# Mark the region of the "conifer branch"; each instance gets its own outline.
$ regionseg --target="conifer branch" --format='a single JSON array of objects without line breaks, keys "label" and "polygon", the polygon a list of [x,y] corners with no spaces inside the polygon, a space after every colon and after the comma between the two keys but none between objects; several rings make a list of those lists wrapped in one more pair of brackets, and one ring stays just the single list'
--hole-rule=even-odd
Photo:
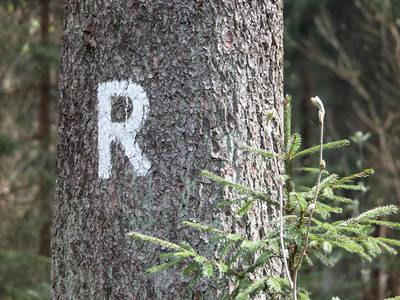
[{"label": "conifer branch", "polygon": [[304,245],[299,258],[298,263],[294,266],[293,281],[293,290],[292,288],[293,295],[293,299],[297,300],[297,284],[298,272],[300,268],[308,247],[310,230],[312,222],[312,218],[316,205],[319,193],[322,174],[326,167],[325,162],[323,159],[323,147],[324,125],[324,120],[325,112],[324,107],[321,100],[317,97],[310,98],[313,103],[319,110],[320,134],[319,157],[319,170],[316,185],[314,197],[312,202],[308,209],[309,214],[306,232],[304,240]]},{"label": "conifer branch", "polygon": [[[341,204],[352,203],[352,199],[336,194],[337,190],[365,191],[365,187],[356,181],[370,175],[374,172],[370,169],[341,178],[335,174],[329,174],[325,169],[324,150],[341,147],[349,142],[345,140],[323,144],[324,136],[324,108],[321,100],[317,96],[311,100],[318,109],[320,128],[320,142],[315,146],[299,151],[301,139],[298,134],[291,135],[289,106],[290,102],[286,101],[283,124],[285,135],[283,150],[279,154],[274,148],[274,141],[271,122],[275,114],[271,111],[267,112],[267,127],[266,136],[271,148],[267,150],[244,146],[240,149],[271,159],[271,169],[276,176],[275,180],[278,193],[277,199],[271,199],[270,193],[259,191],[241,184],[230,181],[207,171],[203,171],[202,175],[217,184],[234,190],[239,197],[225,200],[220,207],[234,206],[236,216],[241,217],[248,213],[252,206],[260,202],[267,202],[279,206],[278,217],[270,222],[273,228],[260,239],[247,239],[246,235],[216,228],[212,226],[188,221],[183,222],[184,225],[207,234],[212,242],[218,245],[215,255],[209,258],[204,256],[189,244],[184,242],[177,244],[133,231],[127,235],[139,241],[148,242],[163,248],[160,255],[161,263],[146,270],[151,273],[178,267],[183,275],[191,277],[190,289],[200,280],[211,280],[221,286],[222,292],[228,299],[243,299],[267,293],[273,297],[278,296],[283,299],[309,299],[308,293],[302,289],[298,290],[297,283],[303,260],[311,266],[315,257],[327,266],[331,266],[336,262],[332,252],[334,248],[355,254],[370,261],[385,251],[394,255],[400,247],[400,241],[394,239],[370,236],[375,226],[383,226],[394,229],[400,230],[400,223],[381,218],[399,212],[399,208],[392,205],[376,207],[346,220],[340,219],[332,222],[331,214],[342,212]],[[296,157],[314,154],[319,152],[319,168],[306,168],[292,169],[292,162]],[[278,277],[258,277],[258,269],[267,267],[272,258],[279,258],[282,263],[282,274]],[[312,187],[296,186],[292,171],[317,173],[316,185]],[[279,176],[281,163],[285,163],[284,168],[285,173]],[[228,282],[234,285],[225,286]]]},{"label": "conifer branch", "polygon": [[[340,140],[326,143],[322,145],[324,151],[325,150],[330,150],[335,149],[349,145],[350,143],[348,140],[344,139],[345,140]],[[309,148],[305,149],[304,149],[298,152],[291,157],[293,159],[305,156],[311,155],[320,151],[320,145],[316,145]]]}]

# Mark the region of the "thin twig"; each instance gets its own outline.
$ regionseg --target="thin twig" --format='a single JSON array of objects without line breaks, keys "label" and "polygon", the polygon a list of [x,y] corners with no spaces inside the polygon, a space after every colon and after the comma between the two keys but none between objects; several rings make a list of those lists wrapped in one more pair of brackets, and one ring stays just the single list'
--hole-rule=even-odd
[{"label": "thin twig", "polygon": [[[279,204],[280,209],[279,210],[280,232],[280,243],[283,261],[287,279],[288,279],[290,286],[293,287],[293,282],[291,278],[289,269],[287,261],[285,245],[284,244],[284,233],[283,210],[284,203],[283,198],[283,181],[280,177],[278,180]],[[276,156],[273,145],[273,140],[270,128],[268,133],[270,142],[274,168],[275,168],[274,173],[279,175],[279,171],[278,164]]]},{"label": "thin twig", "polygon": [[312,218],[316,205],[320,188],[320,184],[323,170],[325,169],[325,164],[323,160],[323,145],[324,123],[324,116],[323,113],[321,118],[320,116],[320,125],[321,123],[320,132],[320,149],[319,162],[320,166],[316,186],[314,197],[311,205],[310,206],[309,214],[306,233],[304,240],[304,246],[300,255],[299,260],[294,269],[292,290],[293,292],[293,300],[297,300],[297,284],[298,272],[300,268],[306,252],[308,246],[309,240],[309,234],[312,221]]}]

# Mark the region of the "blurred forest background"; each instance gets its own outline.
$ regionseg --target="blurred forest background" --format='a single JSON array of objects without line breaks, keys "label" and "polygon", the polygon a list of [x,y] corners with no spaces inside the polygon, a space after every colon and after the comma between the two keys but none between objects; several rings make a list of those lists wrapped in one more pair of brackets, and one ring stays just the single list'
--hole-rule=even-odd
[{"label": "blurred forest background", "polygon": [[[346,214],[354,215],[373,206],[385,204],[400,204],[400,0],[285,0],[285,91],[294,96],[296,130],[303,134],[305,147],[311,146],[317,139],[316,125],[309,116],[313,113],[309,98],[317,94],[324,100],[327,111],[327,140],[348,138],[353,142],[348,148],[327,156],[328,168],[342,174],[354,172],[367,166],[376,169],[376,175],[364,182],[365,192],[356,194],[356,205],[347,207]],[[0,299],[50,299],[50,244],[51,214],[55,181],[54,171],[57,130],[57,114],[59,63],[58,57],[62,34],[62,0],[1,1],[0,7]],[[310,288],[313,299],[330,299],[333,295],[344,299],[379,299],[400,294],[400,258],[385,256],[371,263],[336,252],[336,258],[343,258],[332,267],[314,266],[313,271],[303,271],[301,284]],[[380,236],[394,236],[394,232],[381,228],[374,233]],[[304,164],[308,166],[316,162],[305,160]]]}]

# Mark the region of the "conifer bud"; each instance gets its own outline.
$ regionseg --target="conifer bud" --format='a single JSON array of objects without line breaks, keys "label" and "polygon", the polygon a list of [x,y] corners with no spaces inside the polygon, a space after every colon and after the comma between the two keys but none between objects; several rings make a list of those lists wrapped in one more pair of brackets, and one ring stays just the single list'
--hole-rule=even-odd
[{"label": "conifer bud", "polygon": [[321,100],[318,96],[314,96],[316,97],[311,97],[311,100],[315,107],[316,106],[321,113],[322,111],[322,114],[325,114],[325,111],[324,106]]},{"label": "conifer bud", "polygon": [[308,207],[308,212],[310,213],[314,210],[316,206],[315,203],[311,203]]},{"label": "conifer bud", "polygon": [[274,110],[268,110],[266,114],[266,118],[267,124],[268,125],[270,124],[275,115]]},{"label": "conifer bud", "polygon": [[321,160],[320,163],[320,170],[325,170],[326,168],[326,164],[325,160]]},{"label": "conifer bud", "polygon": [[290,104],[292,99],[292,96],[288,94],[285,96],[284,103],[284,104],[287,109]]},{"label": "conifer bud", "polygon": [[271,122],[275,116],[275,114],[273,110],[268,110],[266,114],[267,129],[266,129],[268,136],[272,131],[272,122]]}]

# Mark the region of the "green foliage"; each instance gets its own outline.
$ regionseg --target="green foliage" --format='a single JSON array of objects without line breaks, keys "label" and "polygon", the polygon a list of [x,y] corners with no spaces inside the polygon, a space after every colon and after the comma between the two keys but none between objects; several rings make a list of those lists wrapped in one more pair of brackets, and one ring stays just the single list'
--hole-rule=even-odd
[{"label": "green foliage", "polygon": [[289,140],[289,139],[291,136],[291,124],[292,118],[291,114],[292,110],[292,98],[290,95],[286,95],[284,105],[285,106],[284,113],[284,144],[285,148],[287,147]]},{"label": "green foliage", "polygon": [[270,151],[265,150],[248,146],[243,146],[239,148],[242,150],[243,150],[256,154],[263,156],[265,158],[272,158],[272,152]]},{"label": "green foliage", "polygon": [[277,201],[270,199],[270,198],[267,193],[255,191],[252,189],[237,183],[234,183],[227,180],[208,171],[203,171],[202,174],[205,177],[225,187],[227,187],[231,188],[236,191],[239,195],[245,195],[253,198],[272,203],[277,203]]},{"label": "green foliage", "polygon": [[[318,152],[320,148],[319,144],[311,147],[295,153],[292,157],[293,159],[296,158],[300,157],[314,154]],[[338,141],[331,142],[324,144],[323,145],[323,150],[329,150],[338,148],[343,147],[349,145],[349,141],[347,140],[340,140]]]},{"label": "green foliage", "polygon": [[41,300],[50,299],[50,280],[49,276],[50,272],[50,259],[48,258],[17,251],[0,251],[0,299],[11,300],[15,299],[22,300]]},{"label": "green foliage", "polygon": [[364,134],[362,131],[357,131],[351,138],[352,142],[356,143],[358,145],[362,145],[367,142],[370,137],[371,137],[371,133],[368,133],[370,132]]},{"label": "green foliage", "polygon": [[[383,226],[400,230],[400,223],[389,221],[383,218],[398,213],[399,209],[393,205],[375,207],[356,216],[348,217],[343,212],[345,207],[352,205],[354,200],[343,195],[347,191],[365,191],[365,187],[358,182],[373,174],[373,170],[369,169],[343,177],[325,171],[325,162],[321,163],[319,168],[293,167],[293,159],[314,154],[322,150],[336,149],[348,145],[349,141],[345,140],[335,141],[300,150],[301,138],[297,133],[291,134],[290,121],[290,97],[286,97],[284,125],[285,137],[285,151],[276,156],[284,162],[286,174],[282,177],[280,182],[285,182],[284,190],[281,196],[285,197],[282,220],[276,219],[270,223],[273,228],[261,239],[255,241],[238,233],[229,232],[207,225],[185,221],[184,225],[208,235],[215,244],[215,255],[208,257],[200,253],[191,246],[185,243],[177,244],[135,232],[129,234],[137,240],[154,243],[168,252],[161,255],[162,263],[149,269],[151,273],[175,267],[181,270],[182,275],[191,278],[193,284],[197,284],[199,280],[212,280],[219,288],[222,299],[250,299],[262,293],[285,299],[310,299],[308,292],[302,289],[297,291],[297,272],[302,266],[303,259],[311,266],[316,260],[331,268],[338,260],[337,251],[344,251],[358,256],[362,259],[370,261],[385,252],[393,255],[397,253],[396,248],[400,248],[400,241],[388,238],[374,237],[375,226]],[[216,183],[235,192],[240,198],[223,202],[225,206],[230,206],[239,219],[245,216],[253,205],[258,202],[267,202],[279,206],[279,201],[272,199],[265,193],[225,179],[207,171],[203,171],[202,175]],[[260,270],[267,270],[272,258],[284,259],[283,251],[288,251],[288,260],[289,272],[280,276],[260,276]],[[319,174],[316,185],[306,187],[297,187],[297,172],[292,171],[300,171]],[[259,155],[267,160],[274,160],[274,149],[268,150],[242,146],[242,150]],[[290,274],[296,274],[292,284]],[[281,221],[285,223],[284,227],[278,226]]]},{"label": "green foliage", "polygon": [[16,141],[11,138],[3,133],[0,132],[0,157],[3,156],[5,156],[12,155],[16,148],[17,148],[17,144]]}]

